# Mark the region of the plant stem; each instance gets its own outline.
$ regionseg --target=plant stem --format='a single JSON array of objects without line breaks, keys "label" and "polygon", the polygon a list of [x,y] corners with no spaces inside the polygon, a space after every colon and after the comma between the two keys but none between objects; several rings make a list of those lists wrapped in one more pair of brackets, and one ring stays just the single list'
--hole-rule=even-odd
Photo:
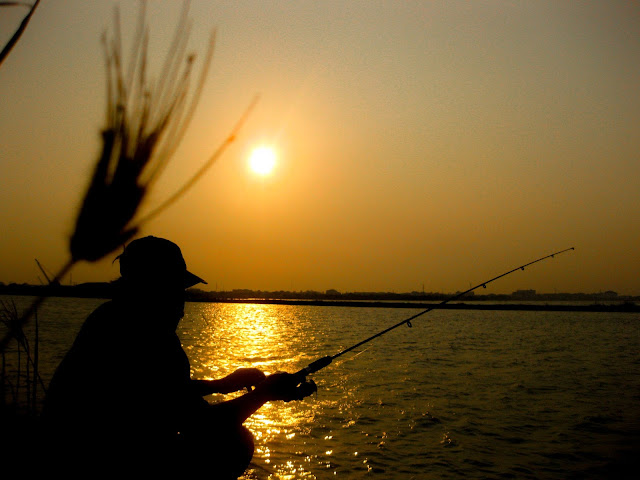
[{"label": "plant stem", "polygon": [[[36,298],[19,319],[15,327],[17,331],[22,328],[29,320],[31,316],[35,313],[37,309],[44,301],[48,297],[45,295],[41,295]],[[76,262],[74,259],[70,259],[62,268],[51,283],[59,282],[71,269]],[[11,329],[0,341],[0,351],[4,352],[13,335]]]},{"label": "plant stem", "polygon": [[32,16],[40,1],[41,0],[36,0],[29,12],[22,21],[20,25],[12,37],[2,50],[0,53],[0,65],[6,57],[10,52],[17,42],[26,28]]}]

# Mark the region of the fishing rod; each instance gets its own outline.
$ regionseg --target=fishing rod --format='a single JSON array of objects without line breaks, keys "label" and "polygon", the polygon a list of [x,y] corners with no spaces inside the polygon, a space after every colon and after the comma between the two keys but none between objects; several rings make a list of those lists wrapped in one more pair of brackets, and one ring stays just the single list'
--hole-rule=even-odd
[{"label": "fishing rod", "polygon": [[405,324],[410,327],[412,327],[411,321],[447,303],[457,299],[481,287],[486,288],[486,285],[519,270],[524,270],[526,267],[571,250],[575,250],[575,246],[545,256],[511,270],[479,284],[463,292],[456,294],[429,308],[375,334],[343,350],[336,354],[323,357],[313,362],[306,367],[293,374],[301,378],[305,378],[309,375],[318,371],[332,363],[333,360],[391,331]]}]

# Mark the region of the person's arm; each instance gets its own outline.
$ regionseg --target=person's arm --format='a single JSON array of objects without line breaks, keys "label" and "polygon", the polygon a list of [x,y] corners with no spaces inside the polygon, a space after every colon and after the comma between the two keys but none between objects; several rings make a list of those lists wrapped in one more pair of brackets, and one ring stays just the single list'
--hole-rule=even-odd
[{"label": "person's arm", "polygon": [[211,412],[222,422],[238,425],[242,424],[245,420],[258,410],[261,406],[270,401],[279,400],[289,401],[294,400],[300,400],[309,394],[301,385],[304,379],[292,374],[286,373],[276,373],[269,376],[253,390],[241,396],[231,400],[212,405]]},{"label": "person's arm", "polygon": [[258,369],[254,368],[242,368],[221,379],[209,380],[191,380],[191,387],[198,395],[203,396],[215,393],[220,393],[225,394],[256,386],[265,380],[265,374]]}]

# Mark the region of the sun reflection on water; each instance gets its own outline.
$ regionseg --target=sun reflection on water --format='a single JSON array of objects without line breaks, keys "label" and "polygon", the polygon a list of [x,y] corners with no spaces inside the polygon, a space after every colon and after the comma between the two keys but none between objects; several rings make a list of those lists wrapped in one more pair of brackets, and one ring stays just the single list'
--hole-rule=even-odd
[{"label": "sun reflection on water", "polygon": [[[383,354],[349,357],[333,363],[330,369],[314,374],[319,393],[300,401],[267,403],[244,423],[254,433],[255,447],[253,459],[242,480],[316,479],[329,475],[349,478],[355,473],[366,474],[370,469],[370,459],[380,451],[381,432],[374,421],[374,410],[388,407],[363,394],[362,385],[372,384],[371,373],[377,378],[382,368],[392,365]],[[362,309],[349,310],[348,323],[343,320],[344,310],[309,306],[199,303],[188,303],[178,333],[191,362],[192,378],[220,378],[240,368],[255,367],[269,374],[279,371],[295,372],[321,357],[349,346],[379,328],[380,319]],[[374,388],[368,395],[392,395],[391,390],[399,385],[397,368],[389,381],[377,388],[377,380],[373,381]],[[212,395],[206,399],[213,403],[230,399],[234,395]]]},{"label": "sun reflection on water", "polygon": [[[283,371],[293,372],[308,364],[314,352],[303,353],[299,345],[304,344],[304,325],[299,318],[292,318],[291,311],[287,306],[236,304],[203,304],[190,304],[178,332],[191,362],[192,378],[219,378],[229,374],[239,368],[256,367],[268,374]],[[270,472],[269,478],[316,478],[305,469],[304,463],[309,463],[307,455],[296,450],[297,446],[290,445],[300,432],[308,431],[314,417],[314,406],[312,402],[267,403],[244,423],[252,431],[255,441],[255,449],[253,467]],[[288,460],[275,462],[273,456],[274,450],[292,450],[300,461]],[[212,402],[225,401],[243,392],[228,395],[212,395],[207,399]],[[247,479],[256,478],[251,476],[250,467]]]}]

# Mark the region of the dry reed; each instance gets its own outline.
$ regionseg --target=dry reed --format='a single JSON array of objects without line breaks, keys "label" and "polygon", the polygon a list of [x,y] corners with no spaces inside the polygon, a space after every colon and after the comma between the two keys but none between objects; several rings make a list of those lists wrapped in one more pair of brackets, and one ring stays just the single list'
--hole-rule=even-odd
[{"label": "dry reed", "polygon": [[26,28],[39,4],[40,0],[36,0],[32,5],[24,2],[0,2],[0,7],[24,6],[29,8],[29,12],[23,19],[16,31],[0,52],[0,65],[1,65],[20,38]]},{"label": "dry reed", "polygon": [[[148,77],[147,67],[149,32],[147,26],[143,2],[128,64],[125,69],[122,50],[119,13],[116,7],[113,34],[104,33],[103,40],[107,79],[106,125],[102,133],[102,150],[96,162],[90,183],[81,205],[69,243],[70,258],[51,282],[59,282],[78,261],[94,262],[101,259],[134,237],[144,223],[163,210],[189,189],[213,164],[233,141],[249,113],[256,103],[255,99],[226,138],[197,172],[174,194],[144,218],[136,218],[137,213],[151,187],[166,166],[183,137],[193,115],[207,75],[213,53],[215,34],[211,35],[200,70],[199,77],[194,89],[191,84],[196,56],[187,52],[190,25],[188,18],[189,2],[185,2],[173,39],[157,81],[152,83]],[[46,297],[40,296],[22,315],[17,324],[23,325],[34,313]],[[4,350],[12,337],[7,333],[0,341],[0,352]]]},{"label": "dry reed", "polygon": [[9,351],[2,350],[2,367],[0,371],[0,409],[4,412],[17,412],[34,416],[38,408],[38,386],[45,387],[39,373],[38,355],[39,351],[39,324],[36,311],[35,315],[35,325],[32,344],[22,327],[17,308],[14,302],[0,301],[0,323],[15,341],[15,348]]}]

